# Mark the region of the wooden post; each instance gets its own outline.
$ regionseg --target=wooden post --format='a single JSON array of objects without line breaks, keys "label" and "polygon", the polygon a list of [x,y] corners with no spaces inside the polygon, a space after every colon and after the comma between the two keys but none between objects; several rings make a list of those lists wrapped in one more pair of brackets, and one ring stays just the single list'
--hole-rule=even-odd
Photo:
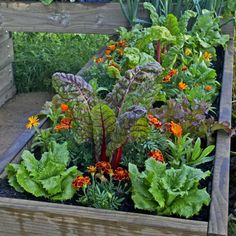
[{"label": "wooden post", "polygon": [[11,35],[8,31],[4,30],[1,26],[1,15],[0,17],[0,106],[1,106],[9,99],[13,97],[16,92],[16,90],[13,77],[13,73],[12,62],[14,61],[13,44],[12,40]]}]

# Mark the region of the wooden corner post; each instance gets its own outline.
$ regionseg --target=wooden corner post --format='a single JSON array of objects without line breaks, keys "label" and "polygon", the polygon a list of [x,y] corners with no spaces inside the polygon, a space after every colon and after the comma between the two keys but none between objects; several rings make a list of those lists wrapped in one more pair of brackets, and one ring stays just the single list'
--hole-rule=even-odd
[{"label": "wooden corner post", "polygon": [[15,83],[14,84],[13,74],[13,70],[12,63],[14,60],[13,43],[12,38],[10,33],[2,27],[2,18],[0,13],[0,106],[1,106],[9,99],[13,97],[16,92]]}]

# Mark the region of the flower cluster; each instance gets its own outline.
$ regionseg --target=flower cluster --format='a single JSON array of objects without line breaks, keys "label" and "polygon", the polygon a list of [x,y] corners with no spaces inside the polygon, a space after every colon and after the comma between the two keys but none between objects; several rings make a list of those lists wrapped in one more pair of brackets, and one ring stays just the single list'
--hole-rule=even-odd
[{"label": "flower cluster", "polygon": [[168,83],[166,82],[170,82],[172,77],[176,75],[178,71],[175,69],[171,69],[168,74],[164,77],[163,82]]},{"label": "flower cluster", "polygon": [[163,162],[164,162],[164,158],[162,152],[158,150],[151,150],[148,154],[149,157],[153,158],[158,161]]},{"label": "flower cluster", "polygon": [[55,129],[57,131],[65,129],[69,129],[72,128],[72,118],[66,117],[67,118],[62,118],[59,124],[55,126],[54,130]]},{"label": "flower cluster", "polygon": [[148,114],[148,118],[149,122],[150,125],[154,125],[156,129],[157,128],[160,128],[162,125],[162,123],[158,120],[159,119],[154,116],[150,114]]},{"label": "flower cluster", "polygon": [[78,189],[79,188],[83,188],[81,187],[85,188],[89,185],[91,184],[90,179],[88,176],[78,176],[72,183],[73,187]]}]

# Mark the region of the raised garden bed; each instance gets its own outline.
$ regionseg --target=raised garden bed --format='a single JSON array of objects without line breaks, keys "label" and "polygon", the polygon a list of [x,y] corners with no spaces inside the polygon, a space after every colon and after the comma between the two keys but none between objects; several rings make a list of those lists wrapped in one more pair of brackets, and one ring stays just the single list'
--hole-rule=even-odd
[{"label": "raised garden bed", "polygon": [[[89,208],[37,201],[10,198],[0,197],[0,233],[3,235],[29,235],[33,234],[40,235],[75,235],[92,234],[96,232],[96,235],[212,235],[227,236],[228,210],[229,163],[230,161],[230,136],[221,130],[217,134],[216,149],[214,165],[211,200],[209,217],[209,221],[188,220],[177,218],[124,212]],[[225,29],[231,37],[224,55],[224,67],[220,99],[219,118],[219,122],[231,122],[231,106],[233,70],[233,27]],[[27,145],[33,137],[34,132],[26,132],[23,138],[19,140],[11,149],[11,154],[5,156],[6,159],[0,162],[2,174],[1,177],[5,179],[5,174],[3,170],[7,163],[18,160],[22,151]],[[3,24],[8,30],[21,30],[21,26]],[[4,11],[10,13],[9,9],[3,7]],[[44,29],[39,27],[39,32]],[[28,26],[32,32],[32,26]]]}]

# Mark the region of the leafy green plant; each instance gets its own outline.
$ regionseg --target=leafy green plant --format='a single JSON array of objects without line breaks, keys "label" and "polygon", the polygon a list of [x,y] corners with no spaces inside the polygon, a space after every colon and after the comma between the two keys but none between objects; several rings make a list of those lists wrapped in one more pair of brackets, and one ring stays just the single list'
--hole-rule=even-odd
[{"label": "leafy green plant", "polygon": [[20,164],[9,164],[6,168],[9,180],[9,184],[14,187],[16,191],[23,192],[25,191],[37,197],[45,197],[57,201],[62,201],[67,200],[72,198],[76,191],[72,186],[72,182],[74,178],[80,174],[75,165],[67,169],[67,166],[69,162],[69,153],[67,149],[67,143],[62,144],[58,144],[55,142],[53,142],[51,147],[48,152],[44,152],[40,160],[37,160],[32,153],[27,150],[23,152],[22,156],[22,160]]},{"label": "leafy green plant", "polygon": [[189,134],[186,134],[179,139],[174,141],[174,142],[170,140],[167,140],[168,146],[167,150],[168,162],[172,167],[177,168],[184,164],[195,167],[201,164],[212,161],[213,160],[213,156],[209,156],[209,154],[213,151],[215,147],[214,145],[210,145],[204,149],[201,148],[201,139],[199,138],[198,137],[195,143],[193,143],[193,139],[189,138]]},{"label": "leafy green plant", "polygon": [[[139,66],[132,70],[127,71],[126,75],[119,79],[111,92],[109,93],[104,101],[100,100],[95,94],[92,88],[82,77],[69,74],[58,73],[54,74],[53,79],[54,86],[57,92],[65,102],[69,103],[72,102],[71,111],[73,111],[74,128],[76,135],[76,139],[78,143],[82,143],[86,140],[91,140],[94,147],[94,156],[96,160],[111,161],[115,168],[120,162],[123,146],[130,138],[140,137],[140,130],[142,130],[141,134],[146,135],[147,130],[147,122],[139,119],[146,115],[146,109],[142,105],[152,107],[152,100],[148,99],[145,99],[147,91],[152,94],[156,93],[155,86],[150,91],[150,86],[146,86],[147,82],[149,84],[155,83],[155,81],[162,70],[159,64],[155,62],[156,63],[150,63],[143,66]],[[138,97],[133,95],[136,91],[138,87],[142,88]],[[145,104],[141,104],[142,100]]]},{"label": "leafy green plant", "polygon": [[15,58],[14,63],[14,78],[16,83],[17,91],[20,92],[45,91],[51,91],[51,75],[57,71],[77,73],[82,67],[96,52],[100,48],[107,42],[108,38],[106,35],[100,35],[68,34],[41,33],[13,33],[14,47],[14,54]]},{"label": "leafy green plant", "polygon": [[205,188],[201,189],[199,187],[199,181],[209,176],[210,172],[204,172],[198,169],[184,165],[179,169],[167,169],[166,165],[152,158],[148,158],[145,163],[146,168],[143,172],[139,172],[137,166],[133,164],[129,164],[129,170],[132,187],[132,199],[135,204],[135,208],[141,209],[153,212],[156,212],[161,215],[169,215],[174,214],[188,218],[196,214],[198,214],[203,205],[208,205],[210,201],[210,197]]}]

